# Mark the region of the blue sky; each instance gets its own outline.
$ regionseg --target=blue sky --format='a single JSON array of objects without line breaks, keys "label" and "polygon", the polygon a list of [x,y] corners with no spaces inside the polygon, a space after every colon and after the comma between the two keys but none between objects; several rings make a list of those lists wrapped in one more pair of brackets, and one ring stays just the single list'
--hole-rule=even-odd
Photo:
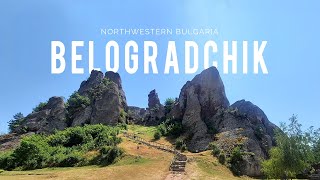
[{"label": "blue sky", "polygon": [[[89,40],[95,41],[95,66],[101,67],[104,72],[104,45],[111,39],[115,40],[122,46],[129,40],[136,40],[141,48],[144,40],[156,41],[159,49],[158,65],[160,74],[156,75],[144,75],[142,69],[142,57],[140,60],[138,73],[131,75],[124,70],[123,52],[121,56],[120,72],[129,105],[133,105],[143,107],[147,107],[147,96],[150,90],[156,89],[162,102],[169,97],[177,97],[183,84],[195,75],[176,74],[163,75],[164,63],[167,41],[176,40],[180,68],[181,72],[184,68],[184,41],[195,40],[199,45],[213,38],[218,43],[227,40],[243,41],[264,40],[269,41],[263,55],[269,71],[268,75],[259,74],[255,75],[249,70],[249,74],[221,74],[230,103],[243,99],[249,100],[264,110],[270,120],[278,125],[282,121],[286,121],[293,113],[298,114],[299,121],[306,127],[311,126],[320,127],[318,114],[320,95],[319,70],[320,62],[319,47],[320,37],[319,10],[320,4],[317,0],[305,1],[257,1],[239,0],[235,1],[219,0],[213,2],[209,0],[185,1],[174,1],[170,0],[154,1],[147,0],[139,1],[123,0],[103,1],[27,0],[23,1],[13,0],[1,0],[0,6],[0,132],[7,132],[7,123],[15,113],[22,112],[25,116],[40,102],[45,101],[52,96],[63,96],[67,98],[71,93],[79,88],[81,82],[89,76],[87,69],[88,65],[86,59],[78,65],[85,68],[85,75],[71,75],[71,41],[84,40],[86,45]],[[156,37],[100,36],[100,29],[109,27],[118,28],[164,28],[192,28],[215,27],[220,32],[218,37],[198,36],[174,36]],[[66,46],[66,56],[67,66],[64,73],[57,75],[51,75],[51,54],[50,43],[54,40],[62,41]],[[87,57],[86,47],[78,51]],[[249,56],[249,65],[253,63]],[[241,63],[237,71],[241,72]],[[217,59],[222,59],[218,54]],[[222,67],[217,68],[222,72]]]}]

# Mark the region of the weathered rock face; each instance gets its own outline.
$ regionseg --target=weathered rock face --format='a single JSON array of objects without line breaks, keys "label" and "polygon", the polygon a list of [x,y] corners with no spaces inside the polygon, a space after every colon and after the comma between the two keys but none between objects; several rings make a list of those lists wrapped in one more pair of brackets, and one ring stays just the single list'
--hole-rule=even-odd
[{"label": "weathered rock face", "polygon": [[67,127],[66,120],[66,115],[67,111],[66,111],[64,103],[63,98],[59,97],[51,97],[48,102],[47,105],[42,108],[39,112],[35,112],[28,115],[17,129],[14,130],[14,132],[21,133],[27,132],[46,133],[51,133],[55,131],[53,130],[62,130]]},{"label": "weathered rock face", "polygon": [[99,124],[99,123],[107,125],[116,125],[118,122],[125,121],[125,117],[121,117],[127,109],[126,97],[121,84],[121,79],[118,73],[111,72],[107,72],[105,78],[102,72],[97,71],[93,70],[90,76],[87,81],[82,82],[80,87],[78,91],[80,95],[89,96],[91,103],[88,107],[86,107],[75,113],[74,118],[73,116],[72,126],[87,124]]},{"label": "weathered rock face", "polygon": [[106,78],[110,79],[110,80],[118,85],[120,100],[120,102],[125,111],[127,111],[128,108],[126,98],[125,93],[122,87],[122,83],[120,75],[117,73],[115,73],[111,71],[107,72],[106,71],[105,76]]},{"label": "weathered rock face", "polygon": [[[241,173],[246,175],[253,176],[262,176],[261,171],[260,160],[268,158],[268,152],[270,148],[274,145],[274,131],[277,127],[269,121],[267,117],[261,109],[257,106],[248,101],[242,100],[236,102],[227,109],[222,110],[212,117],[212,121],[214,122],[214,127],[216,127],[219,132],[232,134],[235,130],[239,130],[237,135],[233,135],[234,137],[228,139],[245,139],[242,143],[241,141],[243,151],[252,153],[255,155],[246,155],[241,163]],[[222,140],[218,138],[218,143],[223,144],[224,147],[226,144],[222,137]]]},{"label": "weathered rock face", "polygon": [[187,141],[188,150],[195,152],[206,150],[210,142],[217,138],[214,134],[218,132],[218,138],[217,143],[221,145],[222,149],[226,148],[227,151],[233,148],[238,142],[228,145],[228,143],[235,141],[241,141],[242,147],[242,151],[248,152],[252,155],[245,156],[242,162],[240,171],[245,175],[254,176],[261,176],[261,171],[260,160],[268,157],[268,151],[274,144],[274,130],[276,126],[270,122],[262,110],[257,106],[248,101],[238,101],[229,107],[229,102],[226,96],[223,83],[216,68],[212,67],[205,70],[190,81],[185,84],[181,90],[178,103],[173,108],[169,114],[170,117],[181,119]]},{"label": "weathered rock face", "polygon": [[122,105],[120,98],[118,85],[113,82],[109,82],[106,86],[98,86],[99,90],[101,90],[101,94],[99,94],[92,99],[92,114],[90,124],[99,124],[99,123],[107,125],[116,125],[120,120],[120,116],[121,110],[122,112],[124,108]]},{"label": "weathered rock face", "polygon": [[140,125],[144,124],[144,119],[146,115],[146,111],[147,112],[145,108],[141,108],[133,106],[128,106],[128,112],[129,122],[135,124],[140,124]]},{"label": "weathered rock face", "polygon": [[270,122],[265,114],[260,108],[249,101],[241,100],[240,100],[231,105],[232,108],[236,108],[240,111],[239,112],[246,114],[246,115],[250,121],[250,123],[256,126],[263,128],[264,133],[262,134],[266,134],[272,137],[273,137],[274,133],[274,129],[278,127],[277,126]]},{"label": "weathered rock face", "polygon": [[144,119],[144,125],[158,125],[162,122],[165,115],[165,112],[164,107],[160,102],[158,95],[156,92],[156,90],[152,90],[148,95],[148,106],[145,118]]},{"label": "weathered rock face", "polygon": [[148,95],[148,106],[150,109],[155,108],[160,108],[158,107],[162,105],[161,104],[157,93],[156,92],[155,88],[154,90],[150,91],[150,93]]},{"label": "weathered rock face", "polygon": [[187,144],[189,150],[194,152],[198,151],[202,151],[206,149],[209,142],[213,140],[208,134],[208,126],[212,125],[211,117],[215,115],[219,109],[223,108],[227,108],[229,106],[229,102],[226,97],[223,83],[220,77],[219,73],[215,67],[212,67],[205,70],[200,74],[194,77],[192,81],[188,81],[182,88],[179,96],[179,100],[178,107],[174,107],[173,111],[175,112],[176,118],[182,118],[182,123],[185,129],[188,129],[187,135],[191,140]]},{"label": "weathered rock face", "polygon": [[89,78],[88,79],[88,80],[82,82],[78,91],[79,94],[82,95],[89,95],[87,94],[90,89],[99,85],[102,81],[104,77],[103,73],[100,71],[92,70]]},{"label": "weathered rock face", "polygon": [[20,134],[13,133],[2,135],[0,137],[0,152],[2,152],[14,149],[18,147],[22,138],[26,136],[28,136],[34,134],[34,132],[28,132],[30,133]]}]

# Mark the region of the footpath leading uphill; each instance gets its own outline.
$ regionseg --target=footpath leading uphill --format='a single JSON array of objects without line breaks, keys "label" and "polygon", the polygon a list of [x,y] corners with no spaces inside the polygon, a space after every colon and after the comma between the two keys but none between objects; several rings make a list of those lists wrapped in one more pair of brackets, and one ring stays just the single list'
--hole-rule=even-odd
[{"label": "footpath leading uphill", "polygon": [[185,172],[185,168],[187,160],[187,156],[183,154],[177,150],[173,148],[166,145],[150,141],[148,141],[140,137],[135,134],[130,133],[126,132],[123,132],[123,135],[127,138],[134,140],[134,141],[156,149],[161,150],[167,152],[173,153],[175,155],[171,162],[169,169],[173,174],[177,173],[181,173]]}]

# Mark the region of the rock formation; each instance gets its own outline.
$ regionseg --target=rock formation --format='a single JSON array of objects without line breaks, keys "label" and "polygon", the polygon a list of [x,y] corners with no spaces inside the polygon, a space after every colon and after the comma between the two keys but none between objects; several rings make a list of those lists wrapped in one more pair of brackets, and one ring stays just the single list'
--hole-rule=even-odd
[{"label": "rock formation", "polygon": [[187,144],[189,150],[194,152],[201,151],[207,149],[208,145],[212,140],[211,136],[208,133],[209,128],[212,126],[211,117],[215,115],[219,109],[223,108],[227,108],[229,106],[229,102],[226,97],[223,83],[220,77],[219,73],[216,68],[212,67],[205,70],[201,73],[193,78],[192,81],[188,81],[181,90],[179,97],[179,101],[177,105],[173,108],[173,116],[176,118],[182,119],[182,124],[187,131],[185,135],[191,139]]},{"label": "rock formation", "polygon": [[100,71],[92,70],[89,78],[81,83],[80,87],[78,91],[79,94],[82,95],[89,95],[86,93],[88,93],[90,89],[99,85],[102,81],[104,77],[103,73]]},{"label": "rock formation", "polygon": [[122,107],[126,112],[128,109],[125,93],[122,87],[122,83],[120,75],[117,73],[111,72],[113,71],[109,71],[105,73],[105,77],[109,79],[116,84],[117,84],[119,91],[120,102]]},{"label": "rock formation", "polygon": [[[261,175],[261,171],[260,160],[268,157],[268,151],[274,144],[274,131],[277,127],[269,121],[266,115],[259,107],[248,101],[242,100],[236,102],[230,106],[225,93],[224,85],[216,68],[210,67],[194,77],[192,80],[187,82],[182,88],[178,98],[170,111],[165,113],[164,107],[160,102],[157,92],[153,89],[148,96],[148,106],[146,109],[127,105],[126,97],[122,85],[121,79],[118,73],[108,72],[104,75],[102,72],[93,70],[89,78],[81,83],[78,93],[82,96],[90,99],[90,103],[79,107],[71,115],[67,111],[62,97],[51,97],[48,102],[40,111],[29,114],[20,125],[13,131],[19,134],[28,132],[41,133],[52,133],[55,129],[61,130],[69,126],[77,126],[87,124],[98,124],[115,125],[120,122],[130,122],[135,124],[148,125],[157,125],[167,118],[177,119],[182,122],[186,143],[189,151],[198,152],[206,150],[210,142],[216,141],[217,145],[227,153],[236,145],[241,145],[242,151],[251,153],[247,154],[241,163],[240,170],[242,174],[252,176],[257,176]],[[0,139],[0,144],[8,143],[13,137],[9,137],[9,141]]]},{"label": "rock formation", "polygon": [[[214,66],[205,70],[183,86],[180,93],[178,102],[169,114],[170,117],[181,119],[183,128],[186,129],[184,136],[187,141],[188,150],[194,152],[199,152],[207,149],[209,144],[217,138],[216,133],[227,135],[229,141],[232,139],[242,139],[243,151],[254,153],[254,156],[246,156],[242,163],[241,173],[250,176],[257,176],[261,175],[260,166],[260,162],[261,158],[267,158],[269,149],[274,145],[274,130],[276,126],[270,122],[262,110],[250,102],[242,100],[237,102],[230,106],[226,96],[223,83],[220,77],[219,73]],[[218,139],[218,143],[225,145],[225,138]]]},{"label": "rock formation", "polygon": [[87,96],[90,98],[91,104],[79,111],[75,114],[72,120],[72,126],[87,124],[96,124],[115,125],[119,122],[126,122],[124,115],[127,110],[126,96],[122,88],[121,79],[118,73],[111,72],[107,72],[105,77],[102,72],[93,70],[88,80],[82,82],[80,87],[78,91],[80,95]]},{"label": "rock formation", "polygon": [[130,119],[128,119],[130,123],[143,125],[144,123],[144,119],[146,115],[147,110],[145,108],[141,108],[133,106],[128,106],[128,118]]},{"label": "rock formation", "polygon": [[66,121],[66,117],[67,111],[66,111],[64,102],[62,97],[51,97],[48,102],[40,111],[36,112],[34,112],[28,115],[21,124],[21,125],[14,130],[14,132],[21,133],[29,132],[44,133],[51,133],[55,130],[62,130],[66,128],[67,126]]},{"label": "rock formation", "polygon": [[163,120],[165,114],[164,107],[160,102],[158,95],[156,92],[156,90],[152,90],[148,95],[148,106],[146,114],[144,118],[144,125],[149,125],[147,126],[154,125],[159,125]]}]

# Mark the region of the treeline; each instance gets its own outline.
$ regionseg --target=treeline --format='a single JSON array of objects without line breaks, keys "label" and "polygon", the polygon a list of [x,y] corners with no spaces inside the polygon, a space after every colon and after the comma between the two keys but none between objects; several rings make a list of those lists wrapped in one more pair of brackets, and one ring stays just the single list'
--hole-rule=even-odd
[{"label": "treeline", "polygon": [[117,137],[120,129],[126,128],[126,125],[121,125],[114,127],[99,125],[84,125],[86,126],[68,128],[62,131],[56,131],[54,134],[48,135],[35,134],[30,136],[24,137],[21,142],[19,147],[18,147],[12,151],[2,152],[0,154],[0,169],[10,170],[17,169],[25,170],[49,167],[64,167],[81,166],[93,164],[100,165],[107,165],[113,163],[124,151],[116,146],[121,142],[121,138]]}]

